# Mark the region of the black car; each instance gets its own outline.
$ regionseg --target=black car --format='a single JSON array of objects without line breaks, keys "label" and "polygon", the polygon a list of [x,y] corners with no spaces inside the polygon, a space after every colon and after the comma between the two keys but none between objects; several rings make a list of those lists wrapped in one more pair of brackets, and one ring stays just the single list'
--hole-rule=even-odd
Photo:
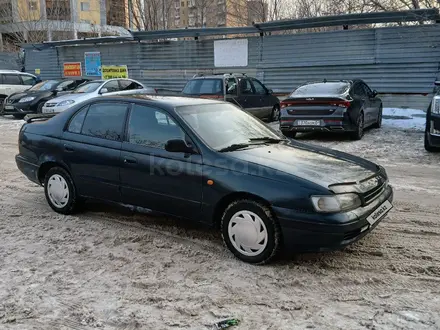
[{"label": "black car", "polygon": [[435,81],[434,96],[427,110],[426,119],[425,131],[424,146],[426,151],[432,152],[436,152],[440,151],[440,91],[439,87],[440,85],[440,81]]},{"label": "black car", "polygon": [[56,79],[43,81],[35,85],[26,91],[12,94],[4,100],[3,108],[1,114],[2,115],[12,115],[17,118],[24,118],[26,114],[41,113],[41,110],[45,102],[53,98],[70,92],[83,83],[90,80],[81,78],[82,79]]},{"label": "black car", "polygon": [[269,89],[257,79],[243,74],[237,74],[232,73],[228,74],[220,74],[205,76],[203,75],[197,76],[187,82],[183,90],[183,96],[218,99],[227,101],[237,105],[246,111],[261,119],[272,121],[278,121],[280,112],[280,102],[278,98],[274,96],[272,90]]},{"label": "black car", "polygon": [[25,123],[19,133],[19,153],[16,157],[16,165],[32,181],[43,186],[48,203],[54,211],[70,215],[87,198],[136,206],[185,219],[192,219],[220,228],[226,245],[238,258],[251,263],[263,263],[269,261],[283,247],[298,250],[323,250],[343,247],[359,239],[372,230],[392,207],[393,191],[384,168],[364,159],[330,149],[308,145],[286,138],[250,114],[227,102],[189,98],[144,96],[130,97],[102,97],[89,100],[70,108],[46,121]]},{"label": "black car", "polygon": [[350,81],[329,81],[310,83],[305,84],[299,87],[288,96],[281,104],[280,129],[284,135],[294,138],[298,132],[320,131],[339,132],[348,132],[353,140],[359,140],[363,137],[365,128],[372,126],[377,128],[381,128],[383,107],[381,99],[377,97],[377,91],[371,90],[367,84],[361,80],[354,80]]}]

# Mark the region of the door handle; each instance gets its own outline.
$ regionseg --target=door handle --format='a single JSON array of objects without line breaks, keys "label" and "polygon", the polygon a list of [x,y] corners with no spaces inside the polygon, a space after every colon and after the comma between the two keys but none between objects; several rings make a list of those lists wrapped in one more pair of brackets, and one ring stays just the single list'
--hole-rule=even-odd
[{"label": "door handle", "polygon": [[74,150],[74,148],[69,145],[65,144],[64,145],[64,149],[68,152],[73,152]]},{"label": "door handle", "polygon": [[125,157],[124,159],[124,163],[134,164],[137,163],[137,159],[133,157]]}]

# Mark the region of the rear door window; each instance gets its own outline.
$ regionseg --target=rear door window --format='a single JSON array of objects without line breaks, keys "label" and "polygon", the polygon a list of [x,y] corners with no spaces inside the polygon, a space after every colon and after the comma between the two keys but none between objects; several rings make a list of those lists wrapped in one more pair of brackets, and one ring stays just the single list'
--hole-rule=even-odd
[{"label": "rear door window", "polygon": [[115,92],[119,91],[120,89],[120,88],[119,84],[117,80],[112,80],[114,81],[110,81],[105,84],[104,84],[103,88],[106,88],[108,92],[108,93]]},{"label": "rear door window", "polygon": [[120,80],[119,82],[121,91],[128,90],[140,89],[143,88],[141,85],[133,81],[127,80]]},{"label": "rear door window", "polygon": [[353,89],[353,93],[355,96],[364,97],[365,95],[365,91],[362,85],[363,84],[358,83],[356,84],[355,85]]},{"label": "rear door window", "polygon": [[184,94],[193,95],[205,94],[206,95],[212,95],[223,94],[223,79],[195,79],[188,82],[183,91]]},{"label": "rear door window", "polygon": [[83,124],[81,132],[82,134],[90,136],[109,140],[118,141],[122,141],[123,130],[127,109],[127,104],[121,103],[109,103],[97,103],[90,106]]},{"label": "rear door window", "polygon": [[87,112],[88,106],[86,106],[86,107],[75,113],[69,124],[68,129],[69,132],[74,133],[80,134],[81,132],[85,116]]},{"label": "rear door window", "polygon": [[241,94],[247,95],[251,95],[254,94],[254,91],[251,83],[249,79],[241,79],[240,82],[240,90]]},{"label": "rear door window", "polygon": [[28,85],[32,86],[36,84],[36,78],[35,78],[31,76],[25,75],[21,75],[21,80],[22,78],[23,85]]},{"label": "rear door window", "polygon": [[234,78],[230,78],[226,79],[226,94],[231,95],[236,95],[237,93],[237,80]]},{"label": "rear door window", "polygon": [[20,79],[18,75],[14,74],[3,74],[3,84],[10,85],[20,85],[22,84]]}]

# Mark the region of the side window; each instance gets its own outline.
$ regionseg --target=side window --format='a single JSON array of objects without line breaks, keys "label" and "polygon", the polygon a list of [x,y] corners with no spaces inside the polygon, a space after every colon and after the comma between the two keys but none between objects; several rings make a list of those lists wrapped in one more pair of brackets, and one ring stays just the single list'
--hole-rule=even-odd
[{"label": "side window", "polygon": [[22,78],[23,85],[28,85],[32,86],[36,84],[36,79],[34,77],[25,75],[21,75],[21,80]]},{"label": "side window", "polygon": [[67,80],[69,81],[65,81],[59,84],[57,87],[58,90],[71,90],[74,86],[75,84],[73,80]]},{"label": "side window", "polygon": [[86,106],[79,111],[75,113],[70,122],[68,127],[68,131],[72,133],[76,133],[80,135],[84,120],[84,119],[86,115],[88,107],[89,106]]},{"label": "side window", "polygon": [[169,115],[160,110],[138,105],[134,105],[132,108],[128,126],[128,142],[134,144],[155,148],[164,149],[167,141],[171,139],[185,139],[185,135],[183,131]]},{"label": "side window", "polygon": [[108,83],[104,84],[103,88],[107,88],[108,92],[116,92],[120,90],[119,85],[117,80],[112,80],[114,81],[109,81]]},{"label": "side window", "polygon": [[357,96],[361,96],[361,97],[365,96],[365,92],[360,83],[358,83],[354,86],[353,90],[353,94]]},{"label": "side window", "polygon": [[121,140],[123,133],[123,129],[127,108],[127,104],[109,103],[97,103],[91,105],[87,113],[81,132],[82,134],[99,138],[117,141]]},{"label": "side window", "polygon": [[266,89],[258,80],[254,79],[253,78],[252,82],[254,86],[255,90],[255,93],[259,95],[263,95],[267,94],[267,90]]},{"label": "side window", "polygon": [[226,88],[226,94],[231,95],[236,95],[237,93],[237,82],[235,78],[229,78],[225,80]]},{"label": "side window", "polygon": [[10,85],[20,85],[22,84],[20,79],[18,75],[14,74],[3,74],[3,84]]},{"label": "side window", "polygon": [[366,84],[362,84],[362,86],[364,90],[365,95],[369,95],[368,96],[372,94],[372,91],[371,90]]},{"label": "side window", "polygon": [[240,82],[240,86],[241,94],[247,95],[254,94],[251,83],[250,82],[248,79],[241,79]]},{"label": "side window", "polygon": [[142,86],[135,82],[128,80],[120,80],[119,82],[121,91],[125,90],[129,90],[140,89],[142,88]]}]

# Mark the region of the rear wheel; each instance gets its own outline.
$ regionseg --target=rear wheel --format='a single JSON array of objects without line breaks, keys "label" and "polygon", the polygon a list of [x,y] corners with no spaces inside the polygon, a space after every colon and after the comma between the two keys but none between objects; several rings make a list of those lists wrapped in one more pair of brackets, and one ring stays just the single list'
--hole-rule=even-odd
[{"label": "rear wheel", "polygon": [[71,177],[67,171],[60,167],[53,167],[45,175],[44,187],[46,199],[49,205],[55,212],[67,215],[75,212],[79,206],[77,193]]},{"label": "rear wheel", "polygon": [[268,207],[256,201],[249,199],[245,199],[235,201],[229,205],[223,214],[221,221],[221,228],[223,240],[230,251],[239,259],[246,262],[256,264],[263,264],[268,262],[276,256],[281,246],[282,242],[281,230],[278,222]]},{"label": "rear wheel", "polygon": [[271,116],[271,120],[272,122],[277,121],[279,121],[280,115],[280,107],[277,105],[275,105],[272,110]]},{"label": "rear wheel", "polygon": [[383,110],[382,105],[379,110],[379,112],[377,116],[377,120],[375,124],[374,123],[373,128],[381,128],[382,124],[382,122]]},{"label": "rear wheel", "polygon": [[284,131],[281,133],[287,137],[291,138],[295,138],[297,134],[297,132],[293,131]]},{"label": "rear wheel", "polygon": [[356,129],[354,132],[351,132],[351,138],[354,140],[361,140],[364,134],[364,116],[363,112],[360,112],[357,122]]}]

